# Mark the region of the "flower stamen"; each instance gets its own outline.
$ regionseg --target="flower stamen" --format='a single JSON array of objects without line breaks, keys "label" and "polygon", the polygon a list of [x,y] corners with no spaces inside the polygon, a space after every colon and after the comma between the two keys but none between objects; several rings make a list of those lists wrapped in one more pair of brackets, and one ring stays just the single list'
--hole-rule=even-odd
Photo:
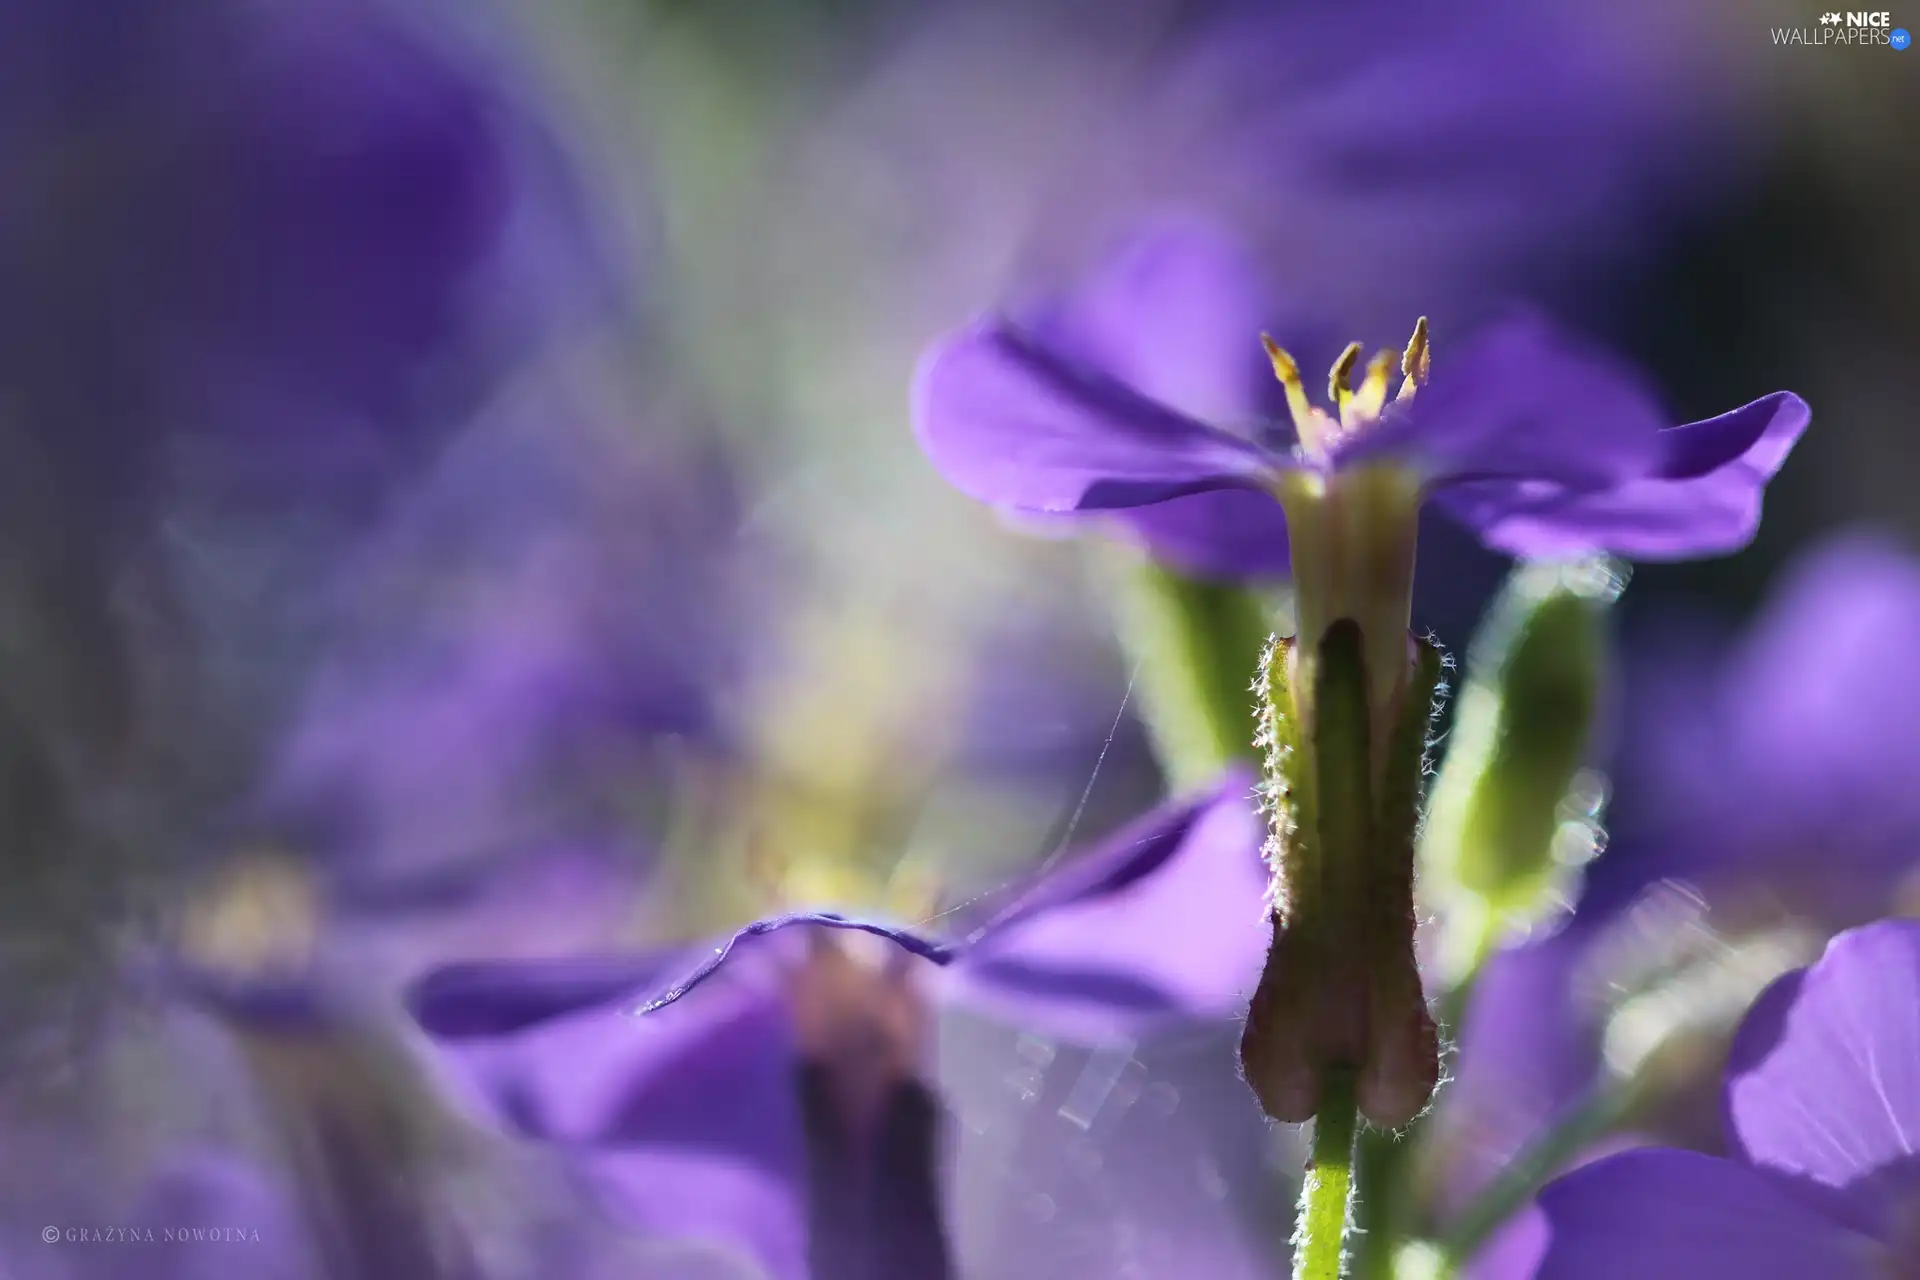
[{"label": "flower stamen", "polygon": [[[1325,462],[1336,439],[1358,430],[1377,419],[1387,406],[1389,386],[1395,357],[1391,351],[1382,350],[1370,360],[1357,386],[1352,379],[1363,348],[1357,342],[1347,345],[1330,369],[1328,387],[1333,413],[1314,405],[1308,396],[1296,360],[1265,333],[1261,339],[1278,381],[1283,387],[1301,451],[1310,458]],[[1394,400],[1405,401],[1429,378],[1430,356],[1427,319],[1422,316],[1398,361],[1404,378]]]},{"label": "flower stamen", "polygon": [[1396,398],[1401,401],[1410,398],[1418,385],[1423,385],[1429,380],[1431,359],[1428,320],[1423,316],[1418,319],[1413,333],[1404,353],[1401,364],[1403,381]]},{"label": "flower stamen", "polygon": [[1351,389],[1351,375],[1363,348],[1359,342],[1351,342],[1333,362],[1329,377],[1329,397],[1343,425],[1349,420],[1349,401],[1353,393]]},{"label": "flower stamen", "polygon": [[1343,428],[1348,431],[1353,431],[1378,417],[1386,401],[1389,378],[1396,359],[1395,353],[1383,349],[1370,361],[1361,384],[1352,394],[1343,409]]},{"label": "flower stamen", "polygon": [[1309,399],[1297,364],[1289,353],[1282,348],[1269,336],[1262,334],[1262,341],[1277,379],[1283,387],[1301,448],[1309,455],[1324,458],[1338,429],[1333,420]]}]

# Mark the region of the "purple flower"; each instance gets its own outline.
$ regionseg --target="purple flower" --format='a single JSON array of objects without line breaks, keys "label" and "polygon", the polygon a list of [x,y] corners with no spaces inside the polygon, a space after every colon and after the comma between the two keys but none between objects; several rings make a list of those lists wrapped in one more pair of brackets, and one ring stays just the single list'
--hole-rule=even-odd
[{"label": "purple flower", "polygon": [[[1531,291],[1555,286],[1570,264],[1615,261],[1641,247],[1673,208],[1722,193],[1750,156],[1751,122],[1740,118],[1740,63],[1699,57],[1689,30],[1705,12],[1633,1],[1607,10],[1546,8],[1505,0],[1467,0],[1444,11],[1362,0],[1333,9],[1303,4],[1209,3],[1162,62],[1135,128],[1116,130],[1130,150],[1171,171],[1179,197],[1231,209],[1272,260],[1287,263],[1291,289],[1361,308],[1367,318],[1394,324],[1408,306],[1454,309],[1522,285]],[[1657,29],[1663,38],[1654,50],[1642,36]]]},{"label": "purple flower", "polygon": [[[1383,350],[1356,376],[1361,347],[1354,343],[1336,360],[1329,380],[1332,413],[1311,403],[1294,358],[1267,337],[1267,354],[1287,400],[1292,430],[1257,423],[1235,432],[1156,399],[1157,390],[1225,403],[1229,379],[1172,377],[1124,343],[1070,338],[1114,331],[1113,321],[1047,325],[990,316],[942,342],[922,361],[914,391],[914,422],[924,450],[956,488],[1004,509],[1050,517],[1144,509],[1180,502],[1177,536],[1193,559],[1193,536],[1220,540],[1204,561],[1217,572],[1234,569],[1252,499],[1261,534],[1279,546],[1273,513],[1283,511],[1299,638],[1297,682],[1312,689],[1317,650],[1332,624],[1349,618],[1358,628],[1367,699],[1377,727],[1389,723],[1411,670],[1408,644],[1419,512],[1428,499],[1495,549],[1526,556],[1569,557],[1596,552],[1673,559],[1737,550],[1754,535],[1764,488],[1808,423],[1808,407],[1796,395],[1778,392],[1711,420],[1670,428],[1635,376],[1530,317],[1513,317],[1483,332],[1433,372],[1426,321],[1421,318],[1402,357]],[[1197,291],[1174,287],[1187,270],[1202,272],[1198,297],[1229,296],[1218,251],[1175,244],[1173,261],[1134,273],[1151,284],[1119,295],[1188,297]],[[1249,556],[1237,564],[1243,573],[1271,562]]]},{"label": "purple flower", "polygon": [[334,488],[413,461],[483,392],[530,331],[552,320],[560,294],[589,292],[585,225],[552,151],[497,68],[482,67],[459,45],[376,0],[276,5],[271,15],[234,0],[157,7],[118,0],[76,8],[53,0],[13,0],[0,15],[11,70],[0,90],[0,155],[18,185],[0,220],[0,372],[14,390],[22,423],[76,471],[58,478],[121,519],[129,497],[194,472],[258,501],[263,487]]},{"label": "purple flower", "polygon": [[1267,946],[1260,825],[1247,800],[1250,778],[1235,770],[1208,797],[1159,809],[1091,852],[1040,878],[1016,904],[962,938],[944,938],[829,914],[801,913],[758,922],[730,937],[689,973],[683,952],[601,960],[456,965],[430,974],[414,988],[409,1004],[462,1086],[484,1111],[522,1135],[557,1143],[581,1157],[582,1176],[644,1230],[737,1243],[778,1275],[804,1275],[807,1250],[806,1157],[794,1077],[814,1053],[801,1043],[811,1018],[796,1018],[792,981],[820,928],[861,931],[890,941],[895,966],[919,956],[937,965],[935,994],[1016,1024],[1079,1040],[1130,1039],[1153,1027],[1239,1012]]},{"label": "purple flower", "polygon": [[[1219,572],[1259,572],[1272,566],[1280,543],[1276,516],[1283,507],[1295,546],[1292,571],[1303,579],[1331,520],[1354,520],[1406,522],[1426,497],[1494,548],[1518,555],[1558,557],[1600,551],[1651,559],[1679,559],[1735,550],[1751,540],[1763,490],[1808,422],[1805,402],[1783,391],[1707,421],[1666,428],[1656,403],[1632,373],[1526,317],[1509,319],[1471,338],[1456,357],[1442,356],[1425,386],[1426,355],[1410,351],[1400,395],[1388,402],[1389,363],[1376,360],[1358,386],[1350,385],[1351,359],[1336,376],[1337,417],[1310,405],[1289,360],[1278,366],[1292,410],[1293,430],[1246,419],[1211,425],[1202,414],[1244,414],[1258,402],[1228,370],[1251,374],[1255,311],[1216,247],[1190,238],[1135,252],[1089,292],[1091,314],[1069,310],[1069,321],[1029,323],[991,316],[944,340],[923,361],[914,392],[915,423],[923,448],[951,482],[971,496],[1015,512],[1057,516],[1176,506],[1171,540],[1181,561]],[[1161,326],[1181,331],[1183,341],[1168,341]],[[1261,550],[1242,549],[1256,529]]]},{"label": "purple flower", "polygon": [[1535,1274],[1543,1280],[1579,1280],[1583,1277],[1737,1275],[1757,1280],[1806,1276],[1871,1277],[1911,1274],[1920,1263],[1920,924],[1891,920],[1841,934],[1816,965],[1781,978],[1755,1003],[1735,1040],[1724,1079],[1723,1119],[1734,1158],[1722,1159],[1674,1149],[1643,1149],[1605,1159],[1556,1181],[1538,1197],[1551,1238]]},{"label": "purple flower", "polygon": [[1620,761],[1623,798],[1632,802],[1629,836],[1596,870],[1597,887],[1618,897],[1657,875],[1688,877],[1706,885],[1764,877],[1816,893],[1825,907],[1855,910],[1864,895],[1877,915],[1893,882],[1913,868],[1920,843],[1920,799],[1910,782],[1920,768],[1920,679],[1912,660],[1913,639],[1920,634],[1920,560],[1891,542],[1862,534],[1833,539],[1796,560],[1752,626],[1735,641],[1689,656],[1673,656],[1672,647],[1644,661],[1630,687],[1630,751]]}]

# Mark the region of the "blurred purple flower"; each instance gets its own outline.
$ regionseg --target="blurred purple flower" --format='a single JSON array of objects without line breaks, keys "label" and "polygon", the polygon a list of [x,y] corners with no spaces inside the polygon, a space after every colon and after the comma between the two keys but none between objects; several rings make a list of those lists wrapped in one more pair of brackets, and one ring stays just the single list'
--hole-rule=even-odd
[{"label": "blurred purple flower", "polygon": [[812,926],[864,931],[942,966],[940,994],[1007,1021],[1080,1040],[1131,1038],[1147,1028],[1237,1013],[1259,971],[1267,940],[1259,824],[1246,798],[1251,779],[1235,770],[1209,796],[1157,810],[1090,853],[1040,878],[1015,905],[959,940],[827,914],[803,913],[755,923],[731,937],[688,974],[683,951],[622,959],[456,965],[428,974],[412,991],[409,1005],[456,1075],[485,1111],[515,1131],[585,1154],[584,1173],[627,1217],[664,1235],[735,1241],[780,1275],[805,1275],[803,1144],[793,1082],[800,1060],[787,983]]},{"label": "blurred purple flower", "polygon": [[1551,1239],[1535,1273],[1542,1280],[1581,1280],[1585,1277],[1739,1275],[1753,1279],[1906,1275],[1920,1261],[1920,923],[1878,923],[1837,936],[1817,965],[1781,978],[1755,1003],[1736,1038],[1726,1069],[1723,1118],[1736,1158],[1721,1159],[1674,1149],[1647,1149],[1600,1160],[1547,1186],[1538,1199]]},{"label": "blurred purple flower", "polygon": [[120,516],[132,493],[167,484],[179,465],[225,473],[251,499],[284,487],[367,480],[417,459],[498,372],[504,358],[553,312],[558,265],[576,293],[587,287],[584,222],[537,129],[505,82],[462,48],[376,0],[256,6],[229,0],[157,7],[119,0],[77,7],[50,0],[8,0],[0,14],[9,72],[0,88],[0,150],[17,189],[0,218],[0,364],[28,429],[52,442],[61,482]]},{"label": "blurred purple flower", "polygon": [[[641,813],[666,804],[667,777],[682,754],[729,752],[721,707],[744,656],[737,611],[738,506],[726,468],[707,451],[678,448],[664,431],[641,444],[608,425],[631,407],[620,401],[576,403],[568,385],[540,391],[481,417],[452,445],[381,530],[279,622],[275,642],[306,620],[306,645],[268,644],[274,664],[255,679],[293,704],[257,755],[265,757],[253,794],[229,827],[282,839],[371,890],[558,848],[650,849],[657,829]],[[260,657],[237,651],[223,671],[244,671]]]},{"label": "blurred purple flower", "polygon": [[1920,795],[1910,783],[1920,769],[1920,676],[1912,657],[1920,631],[1920,560],[1889,541],[1863,534],[1835,538],[1797,559],[1745,635],[1723,646],[1652,652],[1629,668],[1629,741],[1618,767],[1625,810],[1619,844],[1595,869],[1595,888],[1617,900],[1655,876],[1683,877],[1703,882],[1766,878],[1817,894],[1842,911],[1866,897],[1877,915],[1895,881],[1920,865]]},{"label": "blurred purple flower", "polygon": [[[1277,490],[1290,473],[1325,482],[1353,472],[1399,475],[1490,546],[1516,555],[1558,557],[1602,551],[1648,559],[1678,559],[1737,550],[1755,533],[1763,489],[1808,423],[1807,405],[1780,391],[1713,419],[1671,428],[1634,375],[1528,317],[1512,318],[1478,334],[1456,357],[1443,355],[1418,395],[1383,404],[1384,384],[1372,402],[1378,419],[1328,425],[1324,439],[1304,440],[1259,421],[1209,426],[1181,402],[1216,412],[1251,408],[1252,372],[1233,357],[1236,341],[1253,357],[1256,328],[1237,274],[1214,245],[1188,235],[1137,251],[1062,324],[989,317],[941,342],[923,361],[914,391],[914,420],[922,446],[951,483],[972,497],[1015,511],[1044,515],[1125,511],[1178,503],[1164,528],[1149,522],[1142,536],[1168,546],[1186,566],[1229,575],[1271,572],[1282,547]],[[1182,337],[1162,363],[1148,354],[1165,319]],[[1227,342],[1202,362],[1194,351]]]},{"label": "blurred purple flower", "polygon": [[1231,211],[1268,261],[1286,264],[1290,292],[1359,319],[1367,332],[1421,309],[1450,317],[1519,288],[1531,296],[1561,287],[1585,269],[1641,250],[1658,220],[1726,191],[1754,151],[1751,118],[1742,116],[1741,62],[1699,55],[1716,18],[1711,6],[1633,1],[1604,9],[1533,6],[1511,0],[1471,0],[1439,12],[1374,0],[1337,8],[1224,0],[1176,28],[1140,102],[1140,129],[1115,129],[1131,151],[1157,159],[1173,192]]},{"label": "blurred purple flower", "polygon": [[32,1253],[0,1253],[9,1280],[221,1280],[234,1274],[237,1259],[242,1273],[265,1280],[299,1280],[308,1275],[306,1234],[278,1191],[251,1165],[212,1149],[191,1147],[162,1158],[146,1176],[132,1202],[116,1212],[106,1212],[97,1181],[86,1199],[40,1206],[62,1238],[37,1242]]},{"label": "blurred purple flower", "polygon": [[922,285],[920,315],[936,293],[971,310],[999,293],[1010,274],[1027,282],[1084,265],[1086,247],[1167,206],[1220,219],[1251,240],[1259,259],[1283,271],[1288,295],[1377,333],[1424,311],[1451,321],[1491,299],[1561,293],[1603,263],[1611,273],[1580,301],[1620,296],[1623,260],[1641,251],[1668,217],[1728,191],[1758,151],[1753,66],[1712,47],[1713,5],[1632,0],[1610,7],[1535,6],[1508,0],[1472,0],[1435,11],[1375,0],[1328,8],[1289,0],[1050,0],[1038,4],[895,5],[894,41],[838,106],[827,141],[807,154],[790,195],[816,222],[823,217],[822,167],[844,176],[823,190],[842,217],[848,189],[884,234],[859,236],[858,252],[894,255],[883,277]]}]

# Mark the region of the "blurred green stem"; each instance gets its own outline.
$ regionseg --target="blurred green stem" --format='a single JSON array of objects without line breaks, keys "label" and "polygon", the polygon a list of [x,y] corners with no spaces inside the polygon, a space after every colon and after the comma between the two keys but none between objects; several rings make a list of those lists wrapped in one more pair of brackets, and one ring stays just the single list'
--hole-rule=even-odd
[{"label": "blurred green stem", "polygon": [[1294,1280],[1340,1280],[1353,1186],[1353,1170],[1357,1123],[1355,1083],[1350,1072],[1330,1072],[1324,1084],[1314,1127],[1312,1155],[1302,1192]]},{"label": "blurred green stem", "polygon": [[1405,1191],[1404,1174],[1413,1136],[1367,1126],[1358,1136],[1354,1172],[1354,1228],[1349,1271],[1354,1280],[1394,1280],[1394,1253],[1404,1234],[1401,1222]]},{"label": "blurred green stem", "polygon": [[1150,562],[1133,571],[1122,601],[1121,638],[1139,666],[1137,692],[1151,737],[1172,791],[1187,792],[1211,782],[1232,760],[1255,760],[1253,699],[1250,687],[1271,628],[1268,608],[1257,595],[1239,587],[1195,580]]},{"label": "blurred green stem", "polygon": [[1631,1104],[1632,1090],[1622,1084],[1598,1088],[1508,1163],[1458,1218],[1440,1242],[1444,1276],[1454,1276],[1504,1223],[1521,1210],[1542,1186],[1567,1163],[1617,1125]]}]

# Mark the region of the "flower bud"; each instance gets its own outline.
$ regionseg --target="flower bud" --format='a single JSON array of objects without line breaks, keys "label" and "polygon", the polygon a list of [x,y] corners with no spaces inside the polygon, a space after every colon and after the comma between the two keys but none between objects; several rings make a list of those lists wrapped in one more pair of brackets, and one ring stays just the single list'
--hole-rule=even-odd
[{"label": "flower bud", "polygon": [[[1470,967],[1479,939],[1496,937],[1499,921],[1535,911],[1550,897],[1564,871],[1565,802],[1586,759],[1605,662],[1604,613],[1617,589],[1617,579],[1588,567],[1533,566],[1517,571],[1475,640],[1445,763],[1439,774],[1421,847],[1422,865],[1440,894],[1455,896],[1453,914],[1470,937],[1449,940],[1449,968]],[[1567,835],[1591,837],[1590,813],[1571,817],[1588,825]]]}]

